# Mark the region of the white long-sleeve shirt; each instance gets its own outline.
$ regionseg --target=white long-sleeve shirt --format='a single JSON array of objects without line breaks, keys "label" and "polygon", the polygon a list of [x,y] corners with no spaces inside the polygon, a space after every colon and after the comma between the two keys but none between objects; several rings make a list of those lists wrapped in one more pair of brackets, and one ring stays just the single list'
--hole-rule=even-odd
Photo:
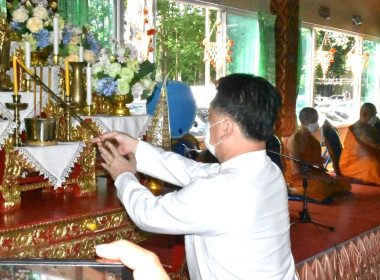
[{"label": "white long-sleeve shirt", "polygon": [[286,184],[281,171],[266,155],[265,150],[243,154],[221,164],[209,164],[199,163],[176,154],[164,151],[144,142],[140,141],[136,150],[137,170],[144,173],[182,187],[179,191],[156,197],[148,189],[141,185],[132,173],[127,172],[120,175],[115,182],[119,197],[131,218],[137,226],[146,231],[168,234],[185,234],[186,259],[191,279],[217,280],[230,279],[276,279],[280,280],[295,279],[295,268],[290,246],[288,201]]}]

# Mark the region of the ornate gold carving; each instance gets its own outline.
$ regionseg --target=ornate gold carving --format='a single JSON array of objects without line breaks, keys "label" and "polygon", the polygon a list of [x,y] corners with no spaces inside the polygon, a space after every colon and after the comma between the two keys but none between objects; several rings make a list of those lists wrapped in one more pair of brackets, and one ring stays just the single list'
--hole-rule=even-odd
[{"label": "ornate gold carving", "polygon": [[14,88],[10,78],[6,72],[10,67],[10,58],[9,54],[10,52],[10,48],[11,40],[10,42],[11,27],[8,22],[4,13],[0,11],[0,68],[0,91],[10,91]]},{"label": "ornate gold carving", "polygon": [[1,189],[1,193],[4,199],[4,208],[11,208],[15,206],[20,204],[21,200],[21,194],[19,188],[19,180],[21,172],[21,167],[19,163],[21,159],[14,151],[14,147],[12,143],[13,140],[10,137],[6,142],[3,148],[5,153],[4,171],[4,175]]},{"label": "ornate gold carving", "polygon": [[[137,243],[147,238],[148,234],[138,229],[130,220],[125,212],[113,212],[96,217],[90,217],[79,219],[70,219],[58,222],[53,222],[0,232],[0,257],[22,258],[31,257],[58,258],[90,258],[94,256],[94,246],[120,239],[126,239]],[[91,224],[96,226],[96,232],[87,227]]]},{"label": "ornate gold carving", "polygon": [[96,148],[91,145],[92,144],[87,144],[79,160],[79,164],[81,168],[81,170],[80,174],[78,178],[78,184],[83,194],[84,193],[90,193],[95,191],[97,186],[95,170],[96,152]]},{"label": "ornate gold carving", "polygon": [[126,213],[124,212],[110,215],[105,215],[93,218],[84,219],[79,221],[68,222],[52,226],[51,229],[51,240],[55,242],[60,240],[65,239],[82,236],[93,232],[88,228],[88,224],[92,224],[96,225],[98,231],[110,230],[108,229],[124,226],[131,226],[132,224],[129,219]]}]

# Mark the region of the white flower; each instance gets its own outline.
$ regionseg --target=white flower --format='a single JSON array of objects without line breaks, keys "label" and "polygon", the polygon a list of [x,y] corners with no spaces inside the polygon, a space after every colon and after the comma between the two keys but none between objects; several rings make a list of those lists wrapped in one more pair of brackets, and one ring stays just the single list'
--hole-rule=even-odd
[{"label": "white flower", "polygon": [[95,75],[103,71],[103,65],[102,67],[101,63],[95,63],[92,68],[92,74]]},{"label": "white flower", "polygon": [[129,81],[125,79],[119,79],[117,80],[118,84],[117,89],[117,94],[120,95],[124,95],[129,93],[130,89],[130,81]]},{"label": "white flower", "polygon": [[89,50],[84,50],[84,60],[88,62],[95,62],[97,58],[96,57],[95,53],[93,51]]},{"label": "white flower", "polygon": [[121,65],[119,63],[113,62],[115,63],[112,63],[106,68],[104,72],[110,76],[110,77],[114,78],[119,74],[121,69]]},{"label": "white flower", "polygon": [[70,41],[69,44],[74,44],[76,45],[80,43],[81,41],[81,37],[77,35],[73,35],[75,36],[72,36]]},{"label": "white flower", "polygon": [[25,22],[29,17],[28,11],[22,6],[21,7],[14,11],[12,14],[13,21],[18,22]]},{"label": "white flower", "polygon": [[116,55],[119,56],[125,56],[126,50],[124,47],[120,47],[116,49]]},{"label": "white flower", "polygon": [[123,67],[120,72],[121,73],[119,73],[122,78],[127,80],[132,81],[132,80],[134,76],[134,72],[130,69],[126,67]]},{"label": "white flower", "polygon": [[141,95],[142,95],[144,90],[145,90],[143,86],[140,82],[138,82],[133,85],[131,90],[135,100],[136,100],[140,99]]},{"label": "white flower", "polygon": [[82,28],[80,27],[73,27],[71,31],[73,35],[82,35],[83,31],[82,33]]},{"label": "white flower", "polygon": [[105,65],[108,61],[109,63],[109,57],[105,50],[106,49],[102,49],[99,55],[99,63],[100,61],[101,65]]},{"label": "white flower", "polygon": [[27,27],[32,33],[36,33],[41,30],[43,29],[43,22],[40,18],[36,17],[31,17],[27,22]]},{"label": "white flower", "polygon": [[140,82],[144,88],[150,92],[153,92],[156,83],[149,78],[142,78]]},{"label": "white flower", "polygon": [[130,55],[129,54],[130,59],[136,59],[137,61],[139,53],[139,52],[135,46],[131,43],[126,43],[125,46],[129,51]]},{"label": "white flower", "polygon": [[139,61],[136,59],[127,59],[127,67],[133,71],[134,72],[138,72],[139,70]]},{"label": "white flower", "polygon": [[49,16],[48,13],[47,9],[41,6],[38,6],[33,9],[33,16],[36,17],[37,17],[43,20],[47,20]]}]

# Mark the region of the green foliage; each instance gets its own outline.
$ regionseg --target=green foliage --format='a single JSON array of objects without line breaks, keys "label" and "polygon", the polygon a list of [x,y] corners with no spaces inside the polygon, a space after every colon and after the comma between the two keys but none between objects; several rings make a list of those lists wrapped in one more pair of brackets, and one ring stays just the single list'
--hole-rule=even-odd
[{"label": "green foliage", "polygon": [[[326,78],[352,78],[353,75],[351,71],[347,69],[346,61],[347,59],[347,53],[351,50],[355,43],[355,38],[341,33],[331,32],[327,32],[330,44],[322,46],[322,50],[328,50],[333,47],[336,50],[334,54],[334,60],[331,64],[326,74]],[[350,91],[350,85],[336,85],[333,87],[330,85],[319,84],[315,84],[315,94],[318,94],[322,96],[326,96],[325,93],[329,92],[328,96],[334,94],[341,94],[347,90]],[[316,48],[320,48],[322,44],[326,31],[320,30],[317,33],[317,37],[316,39],[317,43]],[[315,70],[315,78],[319,79],[323,77],[322,69],[320,64],[317,64]]]},{"label": "green foliage", "polygon": [[112,20],[113,10],[114,9],[112,1],[108,0],[107,1],[101,0],[90,0],[89,3],[89,13],[88,17],[90,26],[92,31],[97,34],[97,38],[101,46],[109,48],[111,47],[110,40],[112,36],[113,30]]},{"label": "green foliage", "polygon": [[205,37],[205,9],[199,8],[195,6],[161,0],[157,0],[157,41],[156,56],[160,74],[163,78],[170,70],[170,77],[178,80],[180,76],[183,82],[190,85],[198,84],[204,82],[204,64],[203,60],[204,52],[204,47],[201,43]]}]

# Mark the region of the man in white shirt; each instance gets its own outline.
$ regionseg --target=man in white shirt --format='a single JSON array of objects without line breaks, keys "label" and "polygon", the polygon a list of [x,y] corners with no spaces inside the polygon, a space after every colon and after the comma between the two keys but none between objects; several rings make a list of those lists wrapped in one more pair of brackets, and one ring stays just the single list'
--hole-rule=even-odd
[{"label": "man in white shirt", "polygon": [[[146,231],[169,234],[185,234],[186,259],[191,279],[276,279],[280,280],[295,279],[295,268],[290,246],[288,201],[286,184],[281,171],[266,155],[265,144],[272,134],[281,103],[281,97],[272,85],[265,79],[246,74],[233,74],[220,79],[217,85],[217,93],[211,104],[209,111],[209,123],[206,129],[205,140],[206,147],[214,154],[220,163],[214,164],[199,163],[176,154],[168,152],[118,132],[111,132],[93,140],[97,142],[104,162],[102,165],[114,179],[118,194],[128,213],[137,226]],[[135,175],[135,170],[182,187],[181,190],[156,197],[148,189],[141,185]],[[109,142],[103,148],[102,141],[112,138],[118,142],[117,148]]]}]

